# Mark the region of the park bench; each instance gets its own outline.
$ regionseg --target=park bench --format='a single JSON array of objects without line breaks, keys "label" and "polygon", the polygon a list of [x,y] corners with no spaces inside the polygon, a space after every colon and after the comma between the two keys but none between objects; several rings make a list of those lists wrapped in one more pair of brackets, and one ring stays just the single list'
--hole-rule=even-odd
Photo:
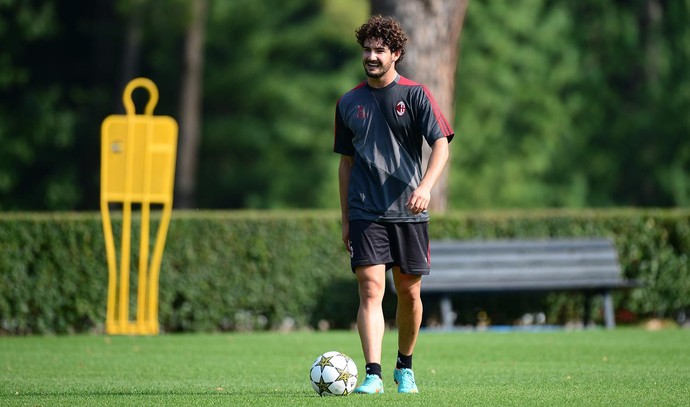
[{"label": "park bench", "polygon": [[[514,240],[462,241],[439,240],[431,242],[431,273],[422,280],[422,294],[434,294],[440,297],[441,320],[443,328],[452,328],[457,314],[452,310],[451,295],[466,293],[532,292],[579,291],[585,295],[584,323],[589,325],[592,298],[596,295],[603,295],[605,327],[615,328],[615,320],[611,290],[634,287],[638,283],[623,279],[615,247],[609,239],[601,238],[580,239]],[[390,285],[394,290],[392,278],[389,278]]]}]

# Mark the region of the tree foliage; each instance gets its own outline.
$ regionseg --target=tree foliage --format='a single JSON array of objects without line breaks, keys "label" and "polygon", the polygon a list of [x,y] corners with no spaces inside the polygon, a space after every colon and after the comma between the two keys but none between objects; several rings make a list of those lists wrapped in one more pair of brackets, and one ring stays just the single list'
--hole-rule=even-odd
[{"label": "tree foliage", "polygon": [[205,122],[200,179],[216,182],[199,184],[199,202],[202,207],[313,207],[337,204],[335,158],[332,152],[332,131],[335,102],[340,95],[359,82],[358,53],[354,37],[354,28],[367,14],[334,7],[320,8],[321,1],[284,2],[279,0],[256,2],[247,0],[230,3],[217,2],[209,24],[208,66],[205,87]]},{"label": "tree foliage", "polygon": [[[481,207],[580,206],[585,204],[580,188],[583,176],[578,172],[579,162],[573,163],[568,154],[578,143],[576,124],[572,119],[574,109],[581,100],[571,91],[577,82],[579,73],[577,67],[579,52],[572,44],[570,33],[573,22],[562,5],[547,6],[545,1],[520,1],[515,3],[474,1],[470,5],[463,39],[458,84],[458,124],[460,141],[455,149],[454,205],[464,207]],[[573,170],[558,171],[555,167],[565,167]]]},{"label": "tree foliage", "polygon": [[453,203],[458,207],[610,206],[615,205],[665,206],[684,205],[688,203],[688,155],[690,128],[690,77],[685,73],[690,49],[687,45],[690,31],[686,21],[690,2],[661,3],[656,1],[612,2],[594,0],[578,2],[522,1],[507,3],[478,0],[471,3],[463,36],[458,82],[458,125],[464,148],[455,148]]},{"label": "tree foliage", "polygon": [[[79,75],[82,67],[77,62],[77,54],[69,50],[64,41],[54,40],[62,32],[74,33],[77,27],[65,27],[59,24],[59,13],[52,2],[24,2],[17,0],[1,2],[0,8],[0,124],[0,209],[13,209],[37,207],[64,209],[72,208],[81,198],[81,191],[78,186],[80,164],[72,154],[72,148],[77,142],[77,100],[85,101],[89,99],[81,87],[68,88],[60,84],[60,75]],[[58,73],[53,63],[57,59],[69,65]]]},{"label": "tree foliage", "polygon": [[[690,1],[633,0],[628,2],[599,0],[568,2],[549,0],[517,0],[511,3],[471,0],[461,38],[456,87],[456,114],[449,186],[451,208],[635,206],[682,206],[690,203],[690,75],[686,74],[690,61]],[[201,208],[337,207],[337,156],[332,153],[332,119],[336,99],[363,79],[354,29],[369,16],[368,0],[210,1],[206,30],[202,121],[196,203]],[[135,76],[148,76],[158,85],[161,98],[155,112],[179,118],[185,32],[190,23],[189,0],[130,0],[77,2],[3,0],[0,7],[0,210],[94,210],[98,208],[101,122],[108,114],[123,113],[121,98],[124,85]]]},{"label": "tree foliage", "polygon": [[687,68],[690,61],[690,27],[686,18],[690,13],[690,1],[664,2],[657,0],[638,0],[625,3],[590,1],[568,3],[570,13],[579,17],[580,25],[571,34],[582,54],[579,67],[582,73],[577,89],[587,100],[597,102],[582,104],[574,119],[580,124],[579,130],[590,148],[580,154],[595,163],[586,172],[590,184],[588,202],[599,205],[687,205],[690,201],[690,181],[687,176],[690,165],[690,79]]}]

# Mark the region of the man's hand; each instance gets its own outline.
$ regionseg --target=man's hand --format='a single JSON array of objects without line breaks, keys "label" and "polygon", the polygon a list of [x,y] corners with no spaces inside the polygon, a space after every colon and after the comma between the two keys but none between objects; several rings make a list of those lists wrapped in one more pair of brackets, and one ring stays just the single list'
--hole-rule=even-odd
[{"label": "man's hand", "polygon": [[426,210],[429,204],[431,196],[431,192],[430,189],[420,186],[411,195],[407,202],[406,206],[410,212],[416,215]]},{"label": "man's hand", "polygon": [[342,240],[344,244],[346,250],[350,253],[351,253],[351,246],[349,238],[349,222],[343,222],[342,227]]}]

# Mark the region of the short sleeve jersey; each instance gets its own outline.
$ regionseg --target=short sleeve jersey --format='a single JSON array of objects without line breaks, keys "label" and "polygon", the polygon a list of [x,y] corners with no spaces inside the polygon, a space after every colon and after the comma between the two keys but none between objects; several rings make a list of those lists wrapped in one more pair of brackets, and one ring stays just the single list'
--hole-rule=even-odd
[{"label": "short sleeve jersey", "polygon": [[407,199],[419,185],[422,178],[422,145],[424,141],[430,145],[442,137],[447,137],[450,142],[455,134],[426,86],[414,82],[399,75],[394,82],[383,88],[372,88],[365,81],[342,96],[337,102],[335,116],[334,152],[354,157],[354,164],[350,177],[348,196],[349,219],[385,222],[420,222],[428,220],[428,213],[425,211],[415,216],[406,207]]}]

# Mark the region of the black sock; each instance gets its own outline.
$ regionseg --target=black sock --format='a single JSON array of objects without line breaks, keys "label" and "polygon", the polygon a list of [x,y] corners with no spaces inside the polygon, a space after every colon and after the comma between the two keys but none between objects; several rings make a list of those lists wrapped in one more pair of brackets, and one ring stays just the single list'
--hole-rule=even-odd
[{"label": "black sock", "polygon": [[376,375],[380,377],[378,378],[382,378],[382,372],[381,365],[378,363],[367,363],[365,367],[367,376],[368,375]]},{"label": "black sock", "polygon": [[412,367],[412,355],[407,356],[402,354],[399,350],[397,359],[396,366],[397,369],[406,368],[411,369]]}]

